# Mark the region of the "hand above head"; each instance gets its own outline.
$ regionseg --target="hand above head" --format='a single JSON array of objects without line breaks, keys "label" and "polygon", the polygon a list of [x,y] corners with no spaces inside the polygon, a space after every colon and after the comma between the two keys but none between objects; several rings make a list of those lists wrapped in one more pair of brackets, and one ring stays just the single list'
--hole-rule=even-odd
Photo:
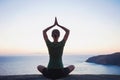
[{"label": "hand above head", "polygon": [[55,16],[55,21],[53,25],[46,28],[44,31],[45,32],[54,27],[57,25],[58,25],[57,18]]},{"label": "hand above head", "polygon": [[61,28],[66,32],[64,36],[64,40],[66,41],[68,37],[69,33],[69,29],[65,28],[65,27],[58,24],[57,19],[55,16],[55,21],[53,25],[48,27],[47,28],[43,30],[43,35],[45,40],[48,40],[48,37],[46,32],[57,25],[57,26]]},{"label": "hand above head", "polygon": [[56,25],[60,27],[62,26],[58,24],[57,17],[55,17],[54,27]]},{"label": "hand above head", "polygon": [[69,35],[69,29],[65,28],[65,27],[58,24],[56,16],[55,18],[54,27],[56,25],[61,28],[66,32],[64,36],[64,40],[66,41]]},{"label": "hand above head", "polygon": [[57,18],[55,16],[55,20],[54,25],[58,25]]}]

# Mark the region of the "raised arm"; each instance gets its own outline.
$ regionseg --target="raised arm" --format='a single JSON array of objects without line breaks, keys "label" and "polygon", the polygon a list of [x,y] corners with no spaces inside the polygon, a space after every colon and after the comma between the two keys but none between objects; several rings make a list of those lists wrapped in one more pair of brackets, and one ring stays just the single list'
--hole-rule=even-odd
[{"label": "raised arm", "polygon": [[64,38],[62,38],[66,41],[68,38],[70,31],[70,30],[58,24],[57,19],[58,18],[55,18],[55,22],[58,27],[62,28],[65,32]]},{"label": "raised arm", "polygon": [[45,41],[48,40],[47,31],[54,27],[55,26],[55,22],[54,25],[51,26],[46,28],[46,29],[43,30],[43,36]]},{"label": "raised arm", "polygon": [[48,40],[47,31],[54,27],[56,25],[61,28],[65,31],[65,34],[63,39],[66,41],[68,39],[69,33],[70,32],[69,29],[66,28],[58,24],[57,19],[55,16],[55,21],[53,25],[43,30],[43,36],[45,41]]}]

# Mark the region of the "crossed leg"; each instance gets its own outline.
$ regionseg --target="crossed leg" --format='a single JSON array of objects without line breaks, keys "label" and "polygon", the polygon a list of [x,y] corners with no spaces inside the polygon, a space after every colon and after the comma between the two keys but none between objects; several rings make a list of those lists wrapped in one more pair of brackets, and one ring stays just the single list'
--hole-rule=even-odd
[{"label": "crossed leg", "polygon": [[[47,68],[44,66],[40,65],[36,67],[38,68],[37,69],[42,73],[44,68]],[[75,66],[73,65],[71,65],[67,67],[70,71],[71,73],[75,68]]]}]

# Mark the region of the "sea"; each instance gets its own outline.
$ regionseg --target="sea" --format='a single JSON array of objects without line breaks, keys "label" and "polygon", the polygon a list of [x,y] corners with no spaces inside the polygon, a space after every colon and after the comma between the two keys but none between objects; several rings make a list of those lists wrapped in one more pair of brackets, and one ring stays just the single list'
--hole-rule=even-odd
[{"label": "sea", "polygon": [[[33,74],[42,74],[37,70],[37,66],[39,65],[42,65],[46,67],[47,67],[48,62],[49,60],[49,56],[47,55],[40,55],[36,56],[0,56],[0,75],[18,75]],[[110,65],[103,65],[92,63],[85,62],[88,58],[93,56],[95,55],[63,55],[63,61],[64,67],[66,67],[70,65],[74,65],[75,66],[75,70],[70,73],[73,74],[82,74],[80,75],[85,74],[101,74],[120,75],[120,66]]]}]

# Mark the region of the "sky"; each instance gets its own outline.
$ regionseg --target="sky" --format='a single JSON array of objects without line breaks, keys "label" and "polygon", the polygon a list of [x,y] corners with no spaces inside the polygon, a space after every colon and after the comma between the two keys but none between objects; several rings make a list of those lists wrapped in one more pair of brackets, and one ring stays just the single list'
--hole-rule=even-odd
[{"label": "sky", "polygon": [[[10,55],[15,54],[13,55],[26,54],[30,55],[33,54],[46,54],[48,53],[47,48],[45,42],[43,38],[42,31],[49,26],[53,25],[55,17],[57,17],[58,21],[59,24],[69,29],[70,31],[70,35],[68,39],[64,48],[64,53],[67,54],[105,54],[109,53],[118,52],[120,51],[120,0],[0,0],[0,55]],[[61,29],[59,27],[55,26],[54,28],[56,28],[60,29],[61,35],[59,42],[62,39],[65,32]],[[49,38],[52,42],[51,33],[52,29],[48,32]]]}]

